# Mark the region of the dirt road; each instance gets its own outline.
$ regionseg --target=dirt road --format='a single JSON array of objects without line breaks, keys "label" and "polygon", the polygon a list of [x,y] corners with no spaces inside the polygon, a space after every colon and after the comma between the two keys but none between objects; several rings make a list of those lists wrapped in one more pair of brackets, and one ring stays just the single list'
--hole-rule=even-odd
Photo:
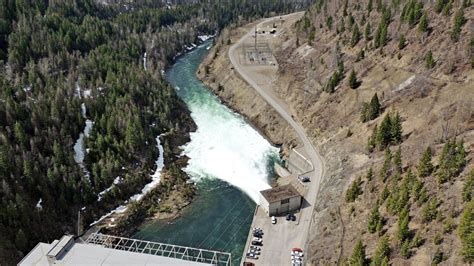
[{"label": "dirt road", "polygon": [[[317,197],[324,171],[324,167],[323,160],[307,135],[303,127],[294,120],[287,104],[274,93],[272,86],[277,74],[275,70],[278,66],[272,65],[257,67],[243,63],[246,60],[239,60],[244,56],[242,46],[246,43],[252,43],[253,39],[254,29],[252,29],[229,49],[229,58],[235,69],[247,83],[253,87],[269,105],[273,107],[288,123],[295,131],[303,147],[304,155],[313,165],[314,170],[307,174],[311,179],[311,183],[305,196],[305,200],[301,211],[298,215],[298,223],[290,225],[285,221],[280,222],[275,225],[271,225],[270,218],[262,219],[262,214],[258,214],[253,223],[263,228],[265,233],[264,240],[264,244],[260,258],[251,261],[259,265],[291,265],[290,254],[291,248],[296,247],[304,248],[308,240],[309,230],[315,202]],[[296,21],[305,13],[299,12],[284,16],[265,19],[257,25],[257,29],[273,20],[278,19],[285,21]],[[258,71],[264,74],[259,77]],[[284,220],[283,217],[278,220]]]}]

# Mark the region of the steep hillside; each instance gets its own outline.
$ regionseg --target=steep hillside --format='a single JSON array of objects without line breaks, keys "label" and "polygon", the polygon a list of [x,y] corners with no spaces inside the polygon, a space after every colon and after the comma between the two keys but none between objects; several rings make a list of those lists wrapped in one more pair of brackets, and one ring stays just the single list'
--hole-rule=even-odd
[{"label": "steep hillside", "polygon": [[[470,2],[438,1],[433,2],[407,1],[370,1],[318,1],[292,29],[281,33],[272,48],[279,65],[279,75],[274,88],[280,97],[288,102],[296,117],[311,135],[326,161],[327,170],[311,227],[311,240],[307,246],[310,264],[317,265],[347,262],[352,265],[380,265],[389,263],[396,265],[442,263],[456,266],[473,260],[472,211],[472,183],[474,136],[474,113],[473,26],[474,10]],[[253,113],[245,99],[254,98],[236,83],[227,80],[238,78],[230,67],[226,67],[228,46],[243,34],[238,30],[230,30],[228,34],[222,34],[207,63],[208,74],[202,77],[219,95],[244,114]],[[277,132],[263,131],[271,136],[285,134],[285,125],[279,122],[283,129]],[[275,120],[264,122],[259,127],[272,127]],[[248,94],[236,98],[235,94]],[[423,153],[426,160],[420,163]]]}]

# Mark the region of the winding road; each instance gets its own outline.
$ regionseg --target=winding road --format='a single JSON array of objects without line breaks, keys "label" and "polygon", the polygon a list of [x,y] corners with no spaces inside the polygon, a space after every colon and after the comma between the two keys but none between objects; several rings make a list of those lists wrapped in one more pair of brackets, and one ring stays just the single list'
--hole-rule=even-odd
[{"label": "winding road", "polygon": [[[290,252],[291,248],[297,246],[303,248],[307,246],[309,232],[315,204],[324,172],[324,164],[322,158],[312,143],[305,130],[299,123],[294,120],[288,105],[273,92],[271,82],[265,82],[257,81],[253,72],[256,70],[250,66],[239,63],[239,49],[242,49],[243,44],[253,42],[254,27],[250,31],[243,36],[240,40],[230,47],[228,54],[230,60],[235,69],[246,82],[257,91],[260,96],[281,115],[281,116],[295,131],[303,147],[304,155],[313,164],[313,171],[307,174],[312,179],[304,199],[306,200],[299,215],[299,223],[295,226],[291,227],[287,226],[278,231],[276,234],[270,233],[264,235],[265,243],[259,260],[253,262],[262,265],[287,265],[291,264],[290,257]],[[304,11],[283,16],[274,17],[265,19],[257,24],[257,28],[272,20],[282,18],[285,20],[298,19],[304,14]],[[270,223],[270,218],[267,222]]]}]

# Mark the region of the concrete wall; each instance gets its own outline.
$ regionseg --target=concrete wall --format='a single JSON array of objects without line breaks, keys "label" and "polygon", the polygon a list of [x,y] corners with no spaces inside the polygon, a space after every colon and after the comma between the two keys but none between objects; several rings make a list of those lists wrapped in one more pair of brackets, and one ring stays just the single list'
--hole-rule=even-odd
[{"label": "concrete wall", "polygon": [[294,211],[299,209],[301,204],[301,197],[296,197],[290,198],[290,202],[282,205],[280,201],[269,204],[268,203],[262,196],[263,200],[261,200],[261,206],[269,215],[270,216],[284,214]]},{"label": "concrete wall", "polygon": [[268,201],[264,198],[262,194],[260,194],[259,197],[260,197],[259,204],[262,209],[268,214],[269,212],[269,205]]}]

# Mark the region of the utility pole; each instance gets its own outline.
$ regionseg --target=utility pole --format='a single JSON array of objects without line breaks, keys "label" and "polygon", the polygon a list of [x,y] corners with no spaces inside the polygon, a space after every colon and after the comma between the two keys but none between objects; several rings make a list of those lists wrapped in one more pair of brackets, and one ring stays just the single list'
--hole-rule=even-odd
[{"label": "utility pole", "polygon": [[77,235],[78,237],[81,233],[80,226],[81,213],[81,210],[79,210],[78,213],[77,229]]},{"label": "utility pole", "polygon": [[255,26],[255,51],[257,51],[257,32],[258,34],[257,30],[257,26]]}]

